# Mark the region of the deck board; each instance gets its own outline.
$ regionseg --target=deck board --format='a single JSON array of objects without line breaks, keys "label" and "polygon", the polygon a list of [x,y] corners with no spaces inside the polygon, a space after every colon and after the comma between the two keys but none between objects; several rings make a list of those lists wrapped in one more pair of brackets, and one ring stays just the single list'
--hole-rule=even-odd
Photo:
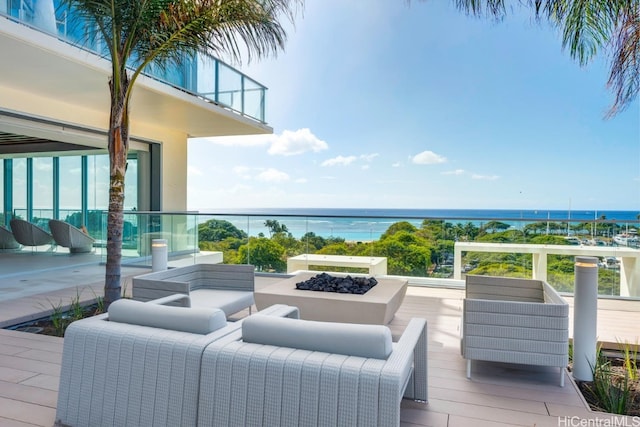
[{"label": "deck board", "polygon": [[[400,335],[412,317],[425,317],[428,323],[429,385],[429,404],[402,401],[401,425],[405,427],[443,426],[450,427],[471,425],[492,427],[515,426],[558,426],[558,417],[604,418],[604,414],[593,413],[588,410],[568,374],[565,388],[558,387],[558,369],[480,362],[474,362],[471,381],[465,377],[465,362],[459,354],[459,329],[463,291],[459,289],[424,287],[409,287],[404,301],[390,325],[394,337]],[[63,342],[61,338],[50,337],[0,329],[0,426],[52,426],[55,418],[55,408]],[[612,299],[599,304],[599,333],[633,342],[638,340],[638,330],[632,326],[640,323],[640,301],[618,303]],[[279,279],[258,277],[256,287],[265,286]],[[25,301],[13,300],[17,307],[35,307]],[[240,318],[248,314],[246,310],[233,317]],[[39,295],[41,301],[46,295]]]}]

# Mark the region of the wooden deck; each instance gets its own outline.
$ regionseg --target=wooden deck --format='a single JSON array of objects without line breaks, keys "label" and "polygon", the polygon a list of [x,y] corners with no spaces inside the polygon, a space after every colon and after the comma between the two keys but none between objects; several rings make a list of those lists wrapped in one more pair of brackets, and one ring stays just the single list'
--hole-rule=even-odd
[{"label": "wooden deck", "polygon": [[[465,363],[459,352],[459,328],[463,290],[410,286],[404,302],[390,326],[395,336],[401,334],[410,317],[425,317],[428,322],[429,386],[429,402],[425,404],[409,401],[402,402],[402,426],[542,426],[577,425],[578,419],[603,420],[616,418],[608,414],[589,412],[568,373],[565,388],[558,387],[558,369],[491,363],[473,362],[472,381],[465,378]],[[0,426],[52,426],[54,422],[63,339],[0,329]],[[640,319],[640,302],[607,301],[599,305],[599,328],[609,336],[632,342],[638,340],[638,326]],[[613,425],[639,425],[640,420],[629,418],[625,421],[618,417]],[[265,286],[278,279],[260,277],[256,286]],[[13,304],[24,308],[34,305],[14,300]],[[5,310],[0,303],[0,311]]]}]

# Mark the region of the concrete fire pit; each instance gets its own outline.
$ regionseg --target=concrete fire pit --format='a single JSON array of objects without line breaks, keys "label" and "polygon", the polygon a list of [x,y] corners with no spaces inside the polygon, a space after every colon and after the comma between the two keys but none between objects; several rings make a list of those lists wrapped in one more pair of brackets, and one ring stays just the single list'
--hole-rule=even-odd
[{"label": "concrete fire pit", "polygon": [[296,283],[306,280],[316,275],[316,273],[300,273],[295,276],[254,292],[254,298],[257,309],[261,310],[274,304],[285,304],[299,307],[301,319],[335,322],[374,324],[389,324],[403,300],[406,292],[407,280],[396,279],[378,278],[378,284],[363,295],[347,294],[328,292],[320,292],[296,289]]}]

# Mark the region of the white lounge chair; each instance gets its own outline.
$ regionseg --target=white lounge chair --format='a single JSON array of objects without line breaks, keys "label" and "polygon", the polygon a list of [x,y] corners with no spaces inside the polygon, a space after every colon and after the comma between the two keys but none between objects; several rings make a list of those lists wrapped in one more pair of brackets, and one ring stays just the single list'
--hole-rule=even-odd
[{"label": "white lounge chair", "polygon": [[21,245],[16,241],[14,236],[12,232],[7,228],[1,225],[0,226],[0,250],[4,250],[19,249]]},{"label": "white lounge chair", "polygon": [[45,230],[36,225],[24,220],[15,218],[10,221],[11,229],[16,241],[25,246],[39,246],[49,244],[53,242],[53,237]]},{"label": "white lounge chair", "polygon": [[50,219],[49,225],[53,238],[57,245],[68,248],[71,253],[80,253],[91,252],[93,248],[94,239],[86,233],[70,224],[60,220]]}]

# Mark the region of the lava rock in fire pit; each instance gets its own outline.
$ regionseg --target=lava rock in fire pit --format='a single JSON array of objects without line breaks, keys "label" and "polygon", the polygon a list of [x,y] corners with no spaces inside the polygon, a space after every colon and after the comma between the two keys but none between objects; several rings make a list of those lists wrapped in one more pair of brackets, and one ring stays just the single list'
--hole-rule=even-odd
[{"label": "lava rock in fire pit", "polygon": [[332,276],[326,273],[322,273],[304,281],[296,284],[296,289],[329,292],[357,294],[364,294],[378,283],[375,278],[355,277],[348,276],[344,277],[338,277]]}]

